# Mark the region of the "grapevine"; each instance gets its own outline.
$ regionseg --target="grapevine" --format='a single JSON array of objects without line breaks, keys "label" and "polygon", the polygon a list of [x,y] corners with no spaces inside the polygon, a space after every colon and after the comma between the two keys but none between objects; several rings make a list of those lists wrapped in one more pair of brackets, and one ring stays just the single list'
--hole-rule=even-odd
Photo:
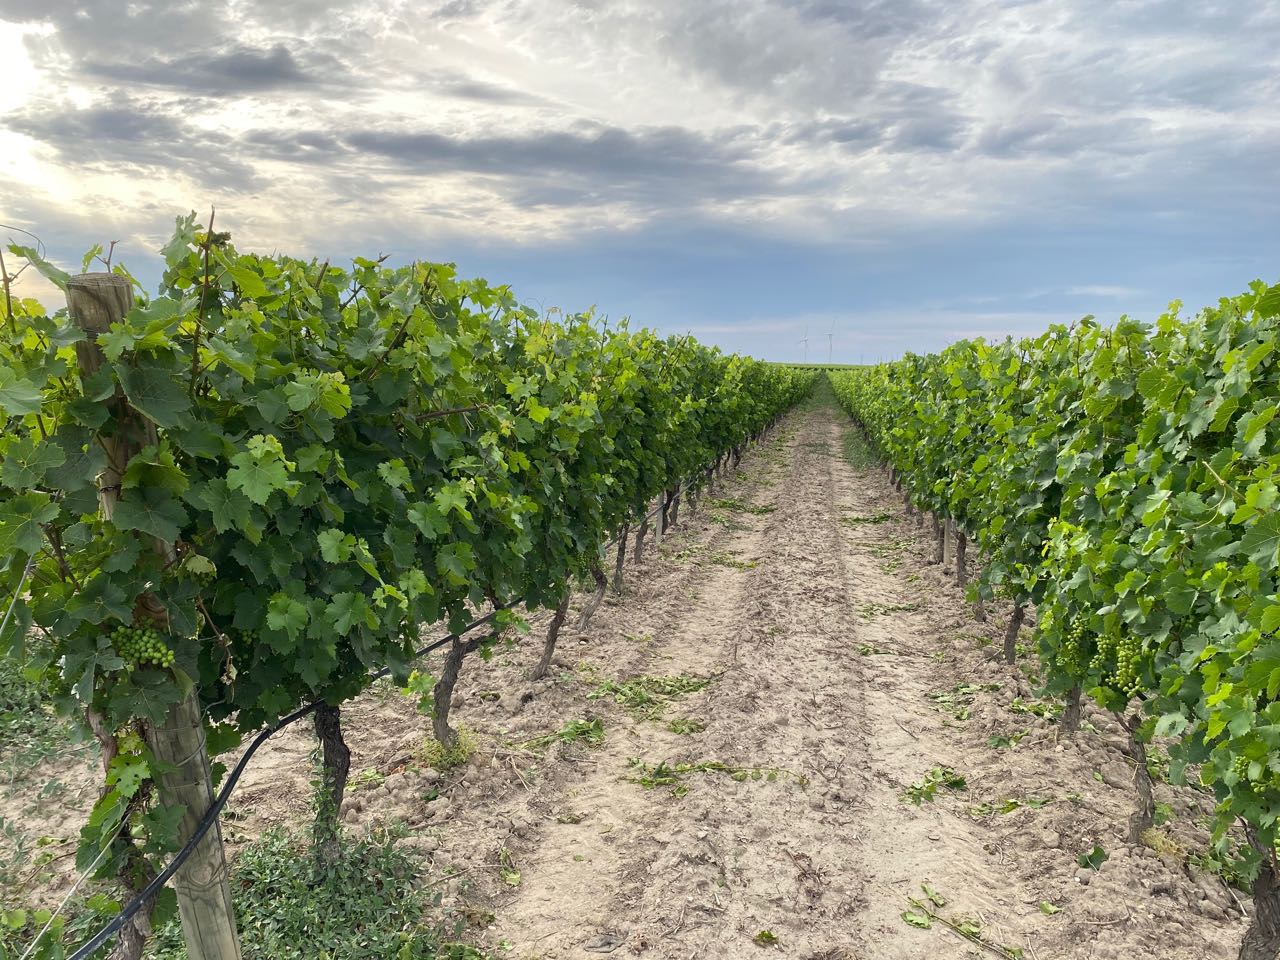
[{"label": "grapevine", "polygon": [[[1083,690],[1125,719],[1135,743],[1153,736],[1172,738],[1170,775],[1177,781],[1192,767],[1217,796],[1215,836],[1243,820],[1255,851],[1275,846],[1280,818],[1280,604],[1280,423],[1274,398],[1280,390],[1280,287],[1259,283],[1187,319],[1176,302],[1150,326],[1125,317],[1109,328],[1090,318],[1024,340],[958,342],[937,355],[831,374],[837,396],[879,448],[916,506],[953,520],[969,535],[986,561],[976,589],[985,597],[1002,595],[1037,608],[1037,644],[1047,693]],[[1272,873],[1255,858],[1260,878]]]},{"label": "grapevine", "polygon": [[[702,478],[699,468],[742,447],[806,394],[815,375],[723,353],[692,340],[605,323],[591,313],[543,316],[519,302],[509,288],[460,277],[451,263],[397,265],[359,257],[349,265],[239,253],[227,233],[206,228],[191,215],[178,218],[158,290],[148,296],[131,287],[123,319],[94,336],[102,365],[82,377],[79,352],[91,337],[66,313],[11,295],[0,323],[0,594],[18,596],[0,648],[25,657],[28,638],[39,635],[39,662],[63,712],[94,730],[115,762],[83,845],[86,863],[118,835],[111,829],[128,816],[147,852],[171,849],[175,839],[143,802],[149,759],[133,732],[154,730],[193,689],[222,749],[314,701],[340,705],[385,669],[404,684],[425,631],[441,621],[454,631],[485,607],[554,607],[573,580],[598,560],[600,546],[640,517],[657,495]],[[9,247],[64,289],[70,277],[27,247]],[[99,496],[110,491],[115,510],[100,511]],[[102,858],[101,874],[120,867],[115,856]],[[112,433],[122,416],[132,425],[126,436]]]}]

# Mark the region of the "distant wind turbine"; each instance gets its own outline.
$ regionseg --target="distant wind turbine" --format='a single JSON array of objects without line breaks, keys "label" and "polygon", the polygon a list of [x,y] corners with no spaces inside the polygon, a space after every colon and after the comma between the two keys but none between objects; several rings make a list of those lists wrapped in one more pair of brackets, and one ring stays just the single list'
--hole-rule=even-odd
[{"label": "distant wind turbine", "polygon": [[803,345],[804,349],[804,361],[807,365],[807,352],[808,336],[807,327],[806,325],[804,336],[799,342]]},{"label": "distant wind turbine", "polygon": [[831,330],[828,334],[829,344],[828,361],[828,365],[831,365],[832,361],[833,339],[835,321],[833,317]]}]

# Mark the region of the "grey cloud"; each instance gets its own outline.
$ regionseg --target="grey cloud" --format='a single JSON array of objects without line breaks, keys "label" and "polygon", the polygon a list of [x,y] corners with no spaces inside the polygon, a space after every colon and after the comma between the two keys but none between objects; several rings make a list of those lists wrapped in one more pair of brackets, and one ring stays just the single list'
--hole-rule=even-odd
[{"label": "grey cloud", "polygon": [[1040,155],[1070,157],[1089,152],[1113,154],[1140,154],[1150,149],[1154,135],[1151,122],[1143,118],[1119,117],[1104,122],[1091,118],[1070,118],[1057,113],[1019,118],[1006,123],[989,125],[981,131],[976,142],[977,151],[987,155],[1004,158]]},{"label": "grey cloud", "polygon": [[706,135],[675,127],[628,129],[606,127],[583,130],[457,138],[440,133],[387,130],[362,130],[344,137],[344,144],[357,153],[378,156],[416,174],[466,172],[524,181],[523,196],[530,203],[551,204],[572,196],[595,202],[611,199],[660,199],[665,195],[681,204],[691,197],[718,198],[787,192],[777,176],[758,166],[758,146],[738,130]]},{"label": "grey cloud", "polygon": [[[817,219],[816,229],[866,231],[868,206],[890,217],[913,214],[921,199],[952,193],[964,215],[1002,217],[1021,206],[1047,211],[1112,210],[1120,198],[1171,209],[1190,193],[1236,201],[1272,178],[1277,152],[1264,110],[1280,96],[1280,71],[1267,40],[1280,26],[1275,4],[1243,0],[1195,5],[1169,0],[769,0],[433,0],[427,3],[284,0],[270,6],[139,0],[126,7],[108,0],[0,0],[0,19],[54,24],[48,36],[29,35],[51,99],[72,84],[150,91],[146,100],[118,94],[87,109],[34,107],[0,121],[54,148],[65,164],[188,173],[248,192],[286,165],[330,189],[334,202],[373,206],[397,189],[445,176],[477,188],[467,197],[497,195],[516,207],[537,210],[621,204],[653,221],[680,216],[702,200],[733,213],[735,230],[751,219],[752,201],[787,197],[753,225],[766,232],[789,217]],[[206,134],[185,122],[193,97],[263,96],[273,128]],[[469,213],[447,194],[432,197],[433,214]],[[614,108],[607,95],[614,84],[646,102]],[[685,96],[713,113],[715,121],[690,116]]]},{"label": "grey cloud", "polygon": [[793,9],[804,19],[837,25],[860,38],[880,39],[900,36],[915,31],[930,14],[930,4],[916,0],[866,0],[860,3],[850,3],[845,0],[784,0],[783,6]]},{"label": "grey cloud", "polygon": [[234,185],[244,189],[256,181],[252,169],[234,158],[233,140],[225,134],[195,129],[160,107],[147,101],[123,97],[81,108],[65,103],[37,103],[27,110],[0,118],[4,127],[30,137],[53,149],[72,170],[90,168],[120,173],[164,171],[184,174],[209,185]]},{"label": "grey cloud", "polygon": [[509,105],[543,105],[550,102],[545,98],[490,82],[460,78],[441,83],[438,88],[443,93],[457,98],[482,102]]},{"label": "grey cloud", "polygon": [[328,163],[342,160],[347,149],[337,135],[314,131],[255,130],[247,133],[240,139],[242,145],[256,150],[273,159],[299,163]]},{"label": "grey cloud", "polygon": [[45,0],[36,4],[25,0],[0,0],[0,18],[22,23],[49,23],[57,29],[52,36],[29,35],[25,41],[39,55],[45,52],[69,54],[74,66],[109,49],[118,60],[151,57],[158,51],[222,44],[229,26],[225,3],[177,2],[173,0],[138,0],[126,7],[111,0]]},{"label": "grey cloud", "polygon": [[349,71],[336,57],[310,50],[306,52],[307,63],[305,69],[290,49],[283,44],[260,48],[242,45],[233,45],[212,53],[196,53],[162,59],[155,58],[134,62],[108,62],[89,60],[83,67],[84,73],[99,79],[169,88],[195,94],[239,94],[308,87],[345,81]]},{"label": "grey cloud", "polygon": [[661,31],[663,51],[678,62],[742,95],[776,99],[803,109],[821,108],[845,113],[875,89],[878,75],[892,49],[884,39],[896,31],[869,29],[864,33],[826,29],[794,8],[734,1],[725,3],[683,4],[655,25]]},{"label": "grey cloud", "polygon": [[892,132],[891,143],[897,150],[906,152],[927,151],[949,151],[958,147],[963,140],[968,129],[968,125],[962,118],[950,116],[934,116],[905,120],[896,125]]}]

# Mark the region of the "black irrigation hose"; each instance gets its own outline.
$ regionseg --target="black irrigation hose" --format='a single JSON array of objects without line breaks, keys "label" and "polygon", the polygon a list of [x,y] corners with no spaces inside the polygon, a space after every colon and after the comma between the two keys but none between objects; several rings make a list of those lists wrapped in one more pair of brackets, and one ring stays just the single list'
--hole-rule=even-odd
[{"label": "black irrigation hose", "polygon": [[[130,901],[112,921],[70,955],[69,960],[85,960],[128,922],[158,892],[186,861],[206,834],[215,824],[249,761],[264,742],[285,727],[311,714],[319,705],[318,701],[303,706],[257,734],[237,763],[229,772],[217,796],[197,825],[195,832],[161,872],[148,883],[145,888]],[[457,633],[448,634],[415,652],[413,659],[417,659],[455,641],[464,635],[494,620],[501,611],[521,601],[517,599],[497,607],[489,613],[473,621]],[[386,668],[371,675],[370,682],[389,676],[392,669]],[[663,509],[661,504],[645,516],[645,520],[651,519]],[[605,550],[617,542],[616,538],[603,546]]]}]

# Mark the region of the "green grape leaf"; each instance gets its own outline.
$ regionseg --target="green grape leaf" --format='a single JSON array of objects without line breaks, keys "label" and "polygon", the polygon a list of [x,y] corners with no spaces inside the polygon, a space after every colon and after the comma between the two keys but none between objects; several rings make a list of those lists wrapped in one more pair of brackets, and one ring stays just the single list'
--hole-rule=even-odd
[{"label": "green grape leaf", "polygon": [[41,409],[42,399],[40,390],[34,382],[20,377],[14,370],[6,366],[0,366],[0,413],[10,418],[38,413]]},{"label": "green grape leaf", "polygon": [[66,459],[66,452],[54,442],[40,441],[33,435],[27,435],[9,446],[0,462],[0,482],[17,489],[32,487],[40,483],[51,469],[62,465]]},{"label": "green grape leaf", "polygon": [[38,552],[45,542],[41,524],[51,523],[59,516],[61,509],[46,493],[21,494],[6,501],[0,501],[0,554],[19,552],[28,555]]},{"label": "green grape leaf", "polygon": [[182,384],[174,379],[173,374],[158,367],[148,366],[139,368],[117,365],[115,369],[121,385],[132,406],[162,428],[178,426],[188,419],[191,403],[190,397]]},{"label": "green grape leaf", "polygon": [[146,487],[127,491],[116,504],[112,516],[112,521],[119,529],[139,531],[165,543],[173,544],[179,537],[179,533],[189,518],[181,503],[166,490],[154,487]]}]

